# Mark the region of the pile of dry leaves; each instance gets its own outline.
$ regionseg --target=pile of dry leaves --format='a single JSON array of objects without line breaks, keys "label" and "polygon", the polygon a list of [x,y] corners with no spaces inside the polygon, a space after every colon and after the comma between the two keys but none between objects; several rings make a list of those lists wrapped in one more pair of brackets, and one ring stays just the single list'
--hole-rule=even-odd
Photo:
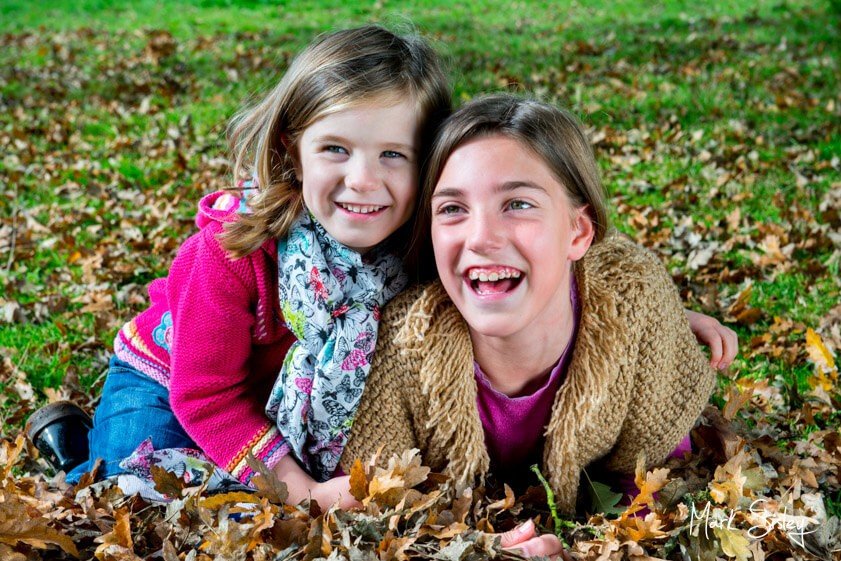
[{"label": "pile of dry leaves", "polygon": [[[254,460],[256,491],[213,494],[159,468],[154,474],[157,490],[173,499],[168,505],[151,505],[138,496],[129,497],[109,481],[94,483],[88,475],[75,488],[64,483],[62,475],[46,478],[37,452],[23,436],[0,442],[0,559],[11,561],[77,558],[122,561],[142,559],[185,560],[240,560],[319,559],[376,560],[434,559],[456,561],[487,558],[518,559],[516,553],[502,550],[495,534],[532,517],[544,531],[558,533],[575,559],[594,561],[629,559],[640,561],[654,558],[715,560],[720,558],[751,559],[841,559],[841,525],[839,521],[841,433],[836,429],[814,430],[798,441],[781,440],[780,427],[798,422],[802,415],[827,415],[841,405],[820,389],[805,398],[809,408],[791,412],[779,390],[762,381],[732,386],[723,411],[710,407],[691,434],[701,453],[671,460],[666,466],[647,472],[639,467],[635,479],[639,494],[627,505],[604,484],[585,478],[587,510],[597,513],[569,520],[558,515],[537,474],[534,485],[518,498],[509,488],[456,488],[449,479],[422,466],[416,450],[383,462],[357,460],[351,472],[352,494],[364,505],[357,510],[322,509],[315,503],[285,506],[286,487]],[[829,353],[825,362],[816,361],[816,369],[837,388],[837,369]]]}]

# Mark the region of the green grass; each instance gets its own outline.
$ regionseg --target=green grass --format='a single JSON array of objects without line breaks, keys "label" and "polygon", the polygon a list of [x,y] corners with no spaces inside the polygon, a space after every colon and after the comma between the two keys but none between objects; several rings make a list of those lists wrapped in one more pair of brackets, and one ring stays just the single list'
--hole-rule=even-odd
[{"label": "green grass", "polygon": [[[191,232],[194,203],[202,193],[226,185],[224,125],[243,101],[273,85],[293,55],[319,32],[370,22],[420,30],[448,60],[457,101],[500,89],[529,92],[571,108],[600,139],[595,149],[613,202],[612,217],[619,228],[661,254],[672,267],[688,306],[725,318],[730,300],[750,281],[754,287],[751,304],[763,312],[754,325],[737,325],[745,354],[734,375],[775,378],[805,387],[810,369],[802,351],[802,334],[792,333],[788,353],[752,352],[747,342],[768,330],[776,316],[816,329],[839,301],[839,256],[827,233],[839,224],[821,205],[841,183],[841,103],[839,77],[841,15],[832,3],[807,1],[643,2],[597,0],[593,2],[380,2],[361,5],[337,1],[293,2],[56,0],[45,4],[0,0],[0,142],[4,155],[0,161],[0,224],[17,232],[13,257],[0,238],[0,304],[19,303],[28,319],[23,323],[0,323],[0,347],[39,389],[59,385],[69,368],[88,381],[102,369],[116,328],[144,306],[143,284],[164,273],[179,243]],[[689,248],[675,232],[688,217],[701,242],[733,243],[696,271],[685,267]],[[762,264],[762,245],[769,234],[793,246],[790,262]],[[114,311],[79,314],[84,296],[98,290],[113,292]],[[146,45],[157,30],[172,33],[175,50],[169,57],[149,58]],[[52,313],[37,313],[38,306],[63,297],[68,305]],[[103,263],[85,273],[82,262],[103,253]],[[726,220],[738,206],[742,220],[734,230]],[[714,289],[712,300],[700,296]]]}]

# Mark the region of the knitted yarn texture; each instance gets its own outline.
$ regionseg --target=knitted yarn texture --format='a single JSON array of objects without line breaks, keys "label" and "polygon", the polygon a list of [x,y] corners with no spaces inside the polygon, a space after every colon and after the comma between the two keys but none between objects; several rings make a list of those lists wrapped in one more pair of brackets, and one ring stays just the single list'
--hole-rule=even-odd
[{"label": "knitted yarn texture", "polygon": [[[639,454],[650,463],[662,461],[683,438],[704,408],[715,384],[715,375],[691,332],[675,285],[655,255],[613,232],[574,266],[581,305],[581,320],[569,369],[555,400],[545,435],[543,469],[556,495],[557,504],[564,512],[574,512],[581,469],[597,461],[610,470],[632,474]],[[406,449],[419,448],[426,465],[450,475],[463,484],[473,484],[487,475],[490,465],[477,408],[472,348],[468,327],[439,282],[405,291],[386,308],[380,325],[379,342],[351,436],[340,463],[347,472],[356,457],[367,460],[384,444],[381,461]]]}]

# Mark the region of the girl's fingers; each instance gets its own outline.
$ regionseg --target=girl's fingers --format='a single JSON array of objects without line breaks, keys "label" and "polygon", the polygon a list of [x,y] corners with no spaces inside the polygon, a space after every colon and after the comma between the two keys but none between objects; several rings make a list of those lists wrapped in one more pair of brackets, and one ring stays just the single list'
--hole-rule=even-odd
[{"label": "girl's fingers", "polygon": [[564,552],[560,539],[551,534],[547,534],[536,536],[536,530],[533,521],[529,520],[524,523],[508,531],[501,534],[501,545],[503,548],[518,552],[525,556],[532,557],[536,556],[547,557],[554,557],[558,559],[563,559],[562,554]]},{"label": "girl's fingers", "polygon": [[558,559],[562,559],[563,547],[558,537],[551,534],[544,534],[539,536],[531,538],[513,547],[507,548],[519,552],[523,555],[529,557],[550,557]]},{"label": "girl's fingers", "polygon": [[703,342],[709,345],[711,355],[710,364],[715,368],[721,368],[721,362],[723,354],[723,343],[722,338],[716,329],[703,330]]},{"label": "girl's fingers", "polygon": [[719,368],[723,369],[728,367],[733,361],[738,353],[738,336],[736,332],[724,326],[721,326],[722,330],[723,350],[723,356],[719,364]]},{"label": "girl's fingers", "polygon": [[510,548],[526,541],[535,536],[535,528],[532,520],[528,520],[512,529],[501,534],[501,546],[504,548]]},{"label": "girl's fingers", "polygon": [[716,319],[701,313],[686,310],[686,314],[690,327],[699,343],[710,347],[710,363],[712,367],[723,370],[727,368],[734,360],[738,352],[738,337],[735,331],[723,325]]}]

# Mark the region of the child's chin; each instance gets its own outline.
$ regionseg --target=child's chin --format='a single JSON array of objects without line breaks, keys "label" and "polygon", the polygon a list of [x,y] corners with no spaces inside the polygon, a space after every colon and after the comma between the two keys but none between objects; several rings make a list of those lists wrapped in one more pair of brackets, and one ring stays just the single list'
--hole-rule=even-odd
[{"label": "child's chin", "polygon": [[473,333],[486,337],[503,338],[510,336],[514,333],[514,322],[518,319],[512,314],[495,314],[491,317],[484,313],[474,311],[464,318]]}]

